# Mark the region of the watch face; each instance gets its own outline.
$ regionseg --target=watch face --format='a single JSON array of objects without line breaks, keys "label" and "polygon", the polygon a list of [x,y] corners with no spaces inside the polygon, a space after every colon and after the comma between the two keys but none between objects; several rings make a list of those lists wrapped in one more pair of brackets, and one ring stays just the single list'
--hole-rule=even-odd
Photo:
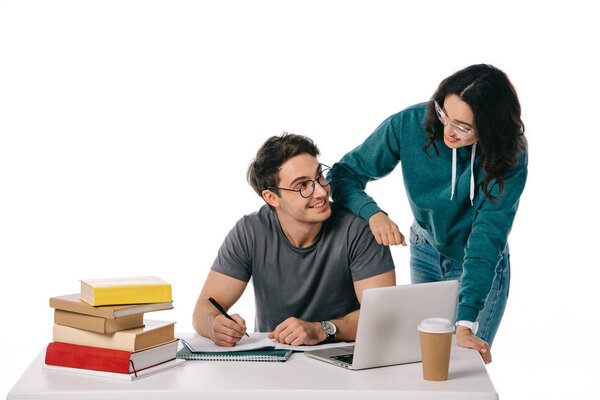
[{"label": "watch face", "polygon": [[329,335],[335,335],[335,334],[337,330],[336,326],[330,321],[323,321],[322,324],[324,331]]}]

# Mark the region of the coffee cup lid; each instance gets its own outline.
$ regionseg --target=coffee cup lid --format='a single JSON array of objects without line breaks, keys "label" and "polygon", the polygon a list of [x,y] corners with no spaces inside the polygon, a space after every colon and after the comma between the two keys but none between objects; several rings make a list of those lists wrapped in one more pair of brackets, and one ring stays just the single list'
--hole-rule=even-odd
[{"label": "coffee cup lid", "polygon": [[422,321],[418,326],[418,330],[422,332],[429,333],[444,333],[453,332],[454,328],[452,324],[448,319],[440,318],[429,318]]}]

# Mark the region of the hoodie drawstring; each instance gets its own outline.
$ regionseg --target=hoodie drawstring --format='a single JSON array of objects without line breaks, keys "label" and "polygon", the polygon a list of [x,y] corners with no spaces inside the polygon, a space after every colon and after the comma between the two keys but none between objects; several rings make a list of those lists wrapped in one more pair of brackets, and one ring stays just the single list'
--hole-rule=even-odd
[{"label": "hoodie drawstring", "polygon": [[471,159],[470,190],[470,196],[471,206],[473,206],[474,192],[475,188],[474,175],[474,170],[473,172],[474,167],[474,163],[476,151],[476,143],[472,144]]},{"label": "hoodie drawstring", "polygon": [[[474,170],[474,163],[476,152],[476,148],[477,142],[472,145],[471,157],[470,170],[470,199],[472,207],[473,203],[475,188],[474,173],[473,168]],[[457,150],[455,147],[452,151],[452,175],[451,196],[451,200],[453,200],[455,190],[456,172],[456,168]]]},{"label": "hoodie drawstring", "polygon": [[456,166],[457,150],[455,147],[452,151],[452,176],[451,195],[451,199],[449,200],[453,200],[454,193],[455,189],[456,171]]}]

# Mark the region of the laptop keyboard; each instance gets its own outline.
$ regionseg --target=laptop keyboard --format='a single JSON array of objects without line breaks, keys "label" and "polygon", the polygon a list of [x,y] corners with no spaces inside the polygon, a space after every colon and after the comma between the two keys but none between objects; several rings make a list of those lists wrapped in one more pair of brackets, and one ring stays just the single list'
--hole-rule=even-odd
[{"label": "laptop keyboard", "polygon": [[350,364],[352,364],[353,360],[353,354],[347,354],[343,355],[333,356],[330,358],[334,359]]}]

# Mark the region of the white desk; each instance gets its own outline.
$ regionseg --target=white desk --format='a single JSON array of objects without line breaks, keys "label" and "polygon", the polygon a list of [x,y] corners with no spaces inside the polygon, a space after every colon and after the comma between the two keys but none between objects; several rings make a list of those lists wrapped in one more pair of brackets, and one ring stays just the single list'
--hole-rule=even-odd
[{"label": "white desk", "polygon": [[295,353],[285,363],[255,362],[226,362],[188,361],[185,366],[130,382],[95,377],[42,369],[44,352],[40,353],[8,394],[7,400],[64,400],[129,399],[160,400],[201,399],[288,400],[343,399],[347,400],[375,398],[379,400],[394,399],[497,399],[498,396],[479,355],[476,351],[453,346],[448,381],[440,382],[430,382],[423,380],[421,363],[410,364],[357,371],[352,371],[309,358],[301,353]]}]

